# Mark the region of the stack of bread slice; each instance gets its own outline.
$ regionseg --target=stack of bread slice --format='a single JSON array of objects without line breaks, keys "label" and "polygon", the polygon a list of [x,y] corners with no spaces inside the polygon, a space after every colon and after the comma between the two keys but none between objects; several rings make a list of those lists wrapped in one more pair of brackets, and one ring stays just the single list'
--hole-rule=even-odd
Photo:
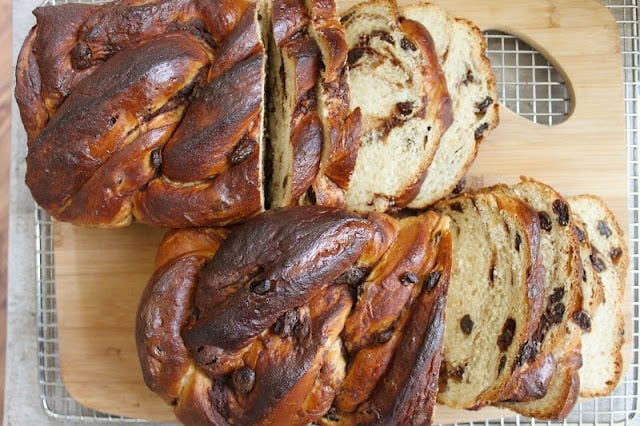
[{"label": "stack of bread slice", "polygon": [[622,365],[623,324],[622,301],[628,265],[628,256],[621,230],[607,206],[595,195],[583,195],[566,199],[551,187],[539,181],[524,178],[512,186],[500,185],[466,193],[438,202],[433,208],[450,217],[453,242],[452,268],[446,313],[446,328],[438,401],[453,408],[474,409],[489,405],[503,407],[526,416],[544,419],[563,419],[573,409],[579,397],[599,396],[609,394],[620,380]]}]

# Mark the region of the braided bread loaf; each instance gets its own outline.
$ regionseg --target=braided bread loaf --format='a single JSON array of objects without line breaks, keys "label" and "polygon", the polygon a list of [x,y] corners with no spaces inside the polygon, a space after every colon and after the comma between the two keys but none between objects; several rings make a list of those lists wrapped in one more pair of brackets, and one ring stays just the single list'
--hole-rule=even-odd
[{"label": "braided bread loaf", "polygon": [[364,218],[343,210],[312,206],[270,210],[229,231],[209,228],[171,231],[160,245],[154,272],[141,298],[137,318],[137,347],[146,384],[175,407],[176,416],[186,424],[270,424],[343,423],[364,424],[429,424],[434,408],[444,327],[444,311],[451,259],[451,237],[447,228],[448,220],[433,212],[400,220],[377,213]]}]

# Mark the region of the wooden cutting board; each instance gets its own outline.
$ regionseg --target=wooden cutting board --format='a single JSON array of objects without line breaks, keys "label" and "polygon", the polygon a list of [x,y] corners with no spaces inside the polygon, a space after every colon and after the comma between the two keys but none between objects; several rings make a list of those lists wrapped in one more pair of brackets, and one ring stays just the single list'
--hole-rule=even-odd
[{"label": "wooden cutting board", "polygon": [[[560,71],[570,86],[575,108],[566,122],[552,127],[535,124],[501,107],[501,125],[482,145],[477,159],[469,175],[469,180],[474,186],[487,185],[498,182],[515,183],[521,175],[533,177],[553,186],[566,196],[586,192],[600,195],[615,212],[624,230],[628,228],[628,183],[620,41],[615,22],[607,10],[593,0],[440,0],[453,15],[473,20],[482,30],[495,29],[515,35],[542,52]],[[150,275],[156,246],[165,231],[138,225],[119,230],[82,229],[57,222],[54,226],[56,285],[61,365],[63,380],[70,394],[83,405],[107,413],[157,421],[175,421],[171,409],[145,387],[141,378],[134,341],[134,321],[138,298]],[[493,409],[467,412],[438,407],[436,422],[447,422],[494,418],[510,413]],[[629,318],[631,309],[631,292],[627,291]],[[344,1],[339,4],[343,9],[355,2]]]}]

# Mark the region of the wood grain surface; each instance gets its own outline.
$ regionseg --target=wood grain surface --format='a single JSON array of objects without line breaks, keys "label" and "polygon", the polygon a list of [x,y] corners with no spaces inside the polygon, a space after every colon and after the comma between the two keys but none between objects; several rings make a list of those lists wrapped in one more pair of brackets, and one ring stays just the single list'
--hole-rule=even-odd
[{"label": "wood grain surface", "polygon": [[[613,18],[602,6],[591,0],[549,0],[538,2],[527,0],[438,0],[454,15],[471,19],[483,29],[497,29],[516,35],[546,55],[563,74],[570,87],[575,107],[566,122],[552,127],[534,124],[501,107],[501,125],[483,144],[469,176],[473,185],[487,185],[498,182],[515,183],[522,174],[538,179],[553,186],[566,196],[582,193],[593,193],[601,196],[614,211],[625,230],[628,224],[626,147],[624,130],[623,89],[619,36]],[[55,223],[55,249],[60,347],[63,379],[71,395],[87,406],[109,413],[153,420],[172,420],[171,408],[145,388],[141,378],[135,348],[133,327],[138,298],[150,274],[156,246],[164,231],[138,225],[117,231],[86,229]],[[438,407],[436,421],[445,422],[492,418],[506,413],[492,409],[467,412]],[[343,1],[340,6],[345,7],[354,2]]]},{"label": "wood grain surface", "polygon": [[11,84],[13,71],[11,50],[12,40],[12,4],[10,0],[0,0],[0,64],[1,68],[0,73],[0,418],[2,418],[4,409],[4,390],[6,334],[7,284],[7,241],[9,186],[11,111]]}]

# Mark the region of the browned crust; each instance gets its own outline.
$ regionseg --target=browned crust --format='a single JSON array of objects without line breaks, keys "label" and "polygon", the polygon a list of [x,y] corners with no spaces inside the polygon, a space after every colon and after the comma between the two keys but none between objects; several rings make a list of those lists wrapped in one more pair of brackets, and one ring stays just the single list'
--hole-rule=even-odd
[{"label": "browned crust", "polygon": [[[433,246],[431,231],[434,225],[424,218],[410,218],[401,221],[398,235],[396,239],[368,276],[362,285],[353,311],[345,324],[343,335],[344,344],[352,358],[351,365],[336,401],[336,406],[339,411],[352,412],[363,402],[369,398],[378,381],[385,373],[395,351],[405,323],[408,319],[406,314],[400,319],[401,314],[415,299],[429,267],[428,262],[432,262],[434,253],[424,248]],[[403,280],[406,273],[415,276],[416,282],[408,282],[408,276]],[[387,341],[382,344],[377,344],[383,335]]]},{"label": "browned crust", "polygon": [[[114,2],[99,6],[73,4],[38,8],[34,12],[38,22],[23,45],[17,66],[16,96],[28,135],[28,146],[26,182],[36,201],[56,219],[80,225],[107,227],[124,227],[136,219],[157,226],[223,225],[243,220],[264,209],[262,173],[262,125],[264,81],[264,50],[259,37],[256,5],[248,1],[152,0],[143,2]],[[192,212],[179,207],[175,202],[183,202]]]},{"label": "browned crust", "polygon": [[[79,83],[74,91],[60,107],[45,128],[32,143],[28,151],[26,182],[37,202],[55,216],[61,214],[75,194],[86,182],[113,154],[133,141],[140,132],[144,132],[149,120],[166,106],[176,108],[183,102],[176,96],[184,89],[192,85],[192,80],[208,62],[208,56],[198,43],[193,43],[190,37],[180,34],[175,34],[143,44],[121,55],[114,55],[107,65],[100,68]],[[156,74],[158,69],[166,69],[159,78]],[[120,73],[121,69],[130,69],[127,74]]]},{"label": "browned crust", "polygon": [[[407,220],[396,241],[397,220],[383,214],[373,214],[367,219],[343,210],[314,206],[298,206],[264,213],[229,231],[209,228],[175,230],[168,232],[159,246],[154,272],[140,300],[136,326],[136,336],[143,375],[148,386],[171,404],[178,419],[186,424],[274,424],[323,422],[339,416],[351,422],[373,422],[372,413],[379,414],[378,422],[401,418],[424,424],[430,423],[434,407],[444,326],[444,308],[451,263],[451,241],[447,220],[434,213]],[[379,389],[352,414],[335,412],[333,405],[341,386],[348,363],[343,359],[341,336],[355,300],[354,293],[362,278],[349,272],[354,268],[368,272],[379,262],[391,281],[413,267],[421,282],[413,284],[413,302],[400,307],[394,339],[403,349],[390,353],[388,367],[381,380],[369,380]],[[257,302],[253,308],[240,308],[252,299]],[[386,308],[387,300],[382,300],[373,309]],[[268,288],[261,285],[263,279],[270,280]],[[397,252],[394,247],[398,244],[405,248]],[[217,317],[224,326],[215,326]],[[264,289],[270,297],[261,295]]]},{"label": "browned crust", "polygon": [[133,213],[135,219],[142,223],[160,227],[177,228],[196,226],[223,226],[241,222],[262,211],[263,206],[259,151],[256,149],[245,161],[227,170],[214,179],[189,185],[178,184],[163,178],[154,179],[142,190],[135,195]]},{"label": "browned crust", "polygon": [[250,134],[253,129],[261,125],[264,86],[263,81],[263,55],[256,54],[236,64],[198,90],[197,94],[191,101],[176,131],[163,149],[162,173],[169,179],[178,182],[191,182],[202,181],[217,176],[233,165],[232,150],[242,140],[257,149],[261,142],[261,135]]}]

